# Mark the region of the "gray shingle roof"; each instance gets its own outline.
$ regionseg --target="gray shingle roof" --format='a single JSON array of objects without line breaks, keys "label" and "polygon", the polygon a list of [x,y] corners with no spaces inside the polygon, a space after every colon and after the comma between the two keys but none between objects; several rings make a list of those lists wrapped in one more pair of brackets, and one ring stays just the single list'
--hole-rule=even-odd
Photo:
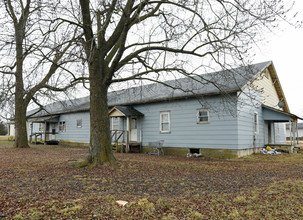
[{"label": "gray shingle roof", "polygon": [[[120,105],[125,105],[139,103],[144,103],[165,100],[181,98],[192,96],[202,95],[219,94],[224,92],[226,93],[240,90],[245,85],[252,80],[254,76],[265,69],[272,62],[263,62],[255,65],[217,72],[196,76],[167,81],[165,83],[172,87],[168,87],[159,83],[155,83],[139,87],[135,87],[123,90],[115,91],[108,94],[108,102],[109,106]],[[216,81],[216,84],[211,83]]]},{"label": "gray shingle roof", "polygon": [[[235,92],[240,90],[258,74],[271,64],[273,62],[269,61],[243,67],[200,75],[192,76],[189,77],[166,81],[162,83],[156,83],[145,85],[138,87],[134,87],[122,90],[110,92],[108,94],[108,105],[111,107],[116,106],[162,101],[189,97],[193,96],[210,95],[225,93]],[[88,111],[89,109],[89,97],[85,97],[77,99],[53,103],[45,106],[45,110],[42,111],[35,115],[36,117],[50,114],[55,115],[69,112]],[[32,114],[35,111],[30,111],[28,115]]]},{"label": "gray shingle roof", "polygon": [[115,106],[115,108],[119,110],[121,112],[126,116],[143,116],[143,114],[135,109],[131,107],[127,106]]}]

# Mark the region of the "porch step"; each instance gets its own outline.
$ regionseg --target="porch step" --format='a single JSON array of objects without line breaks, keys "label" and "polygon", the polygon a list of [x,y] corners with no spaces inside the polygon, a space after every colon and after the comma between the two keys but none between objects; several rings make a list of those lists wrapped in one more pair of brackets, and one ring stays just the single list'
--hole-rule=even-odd
[{"label": "porch step", "polygon": [[115,152],[125,152],[125,150],[126,146],[125,148],[126,145],[122,144],[123,145],[119,144],[118,145],[117,147],[116,144],[112,144],[112,151]]},{"label": "porch step", "polygon": [[116,152],[116,145],[112,144],[112,151]]}]

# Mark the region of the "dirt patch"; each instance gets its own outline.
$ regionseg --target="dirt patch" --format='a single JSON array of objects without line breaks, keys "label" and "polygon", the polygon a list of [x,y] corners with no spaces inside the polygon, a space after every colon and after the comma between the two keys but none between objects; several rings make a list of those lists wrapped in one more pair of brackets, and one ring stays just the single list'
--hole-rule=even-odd
[{"label": "dirt patch", "polygon": [[[297,218],[302,215],[303,189],[302,179],[303,165],[303,159],[301,154],[290,155],[286,154],[278,155],[256,155],[240,159],[225,161],[196,158],[189,158],[173,156],[161,156],[142,154],[115,154],[118,163],[112,167],[102,167],[94,170],[76,168],[71,164],[86,157],[88,149],[86,148],[51,146],[33,146],[29,149],[16,149],[1,146],[0,151],[0,218],[16,218],[23,219],[34,218],[38,219],[45,218],[101,218],[128,218],[137,219],[174,218],[183,219],[194,218],[198,219],[217,218],[276,218],[282,217]],[[126,205],[122,207],[115,203],[116,199],[128,201]]]}]

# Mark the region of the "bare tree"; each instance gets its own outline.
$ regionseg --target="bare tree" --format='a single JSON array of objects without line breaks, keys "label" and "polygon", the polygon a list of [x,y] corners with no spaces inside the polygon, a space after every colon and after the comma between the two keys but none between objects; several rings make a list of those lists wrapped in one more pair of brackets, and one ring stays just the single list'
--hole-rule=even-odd
[{"label": "bare tree", "polygon": [[281,20],[285,19],[285,14],[288,10],[282,0],[266,0],[260,1],[250,0],[246,1],[212,0],[201,1],[193,0],[111,0],[97,1],[79,0],[82,23],[78,25],[83,28],[84,38],[82,43],[84,48],[89,71],[90,93],[90,114],[91,120],[90,155],[89,162],[93,166],[105,163],[113,163],[115,159],[111,150],[109,121],[107,101],[107,93],[110,86],[118,82],[145,80],[163,83],[163,79],[170,77],[178,77],[183,76],[192,78],[206,71],[223,67],[227,68],[234,65],[248,64],[251,56],[249,52],[253,44],[262,38],[263,33],[272,29]]},{"label": "bare tree", "polygon": [[2,105],[8,104],[13,105],[15,110],[13,115],[16,127],[15,148],[25,148],[29,147],[27,139],[26,118],[26,113],[28,105],[32,102],[41,107],[43,106],[39,103],[39,97],[48,95],[53,91],[65,91],[76,83],[74,80],[77,77],[70,71],[71,61],[78,59],[69,53],[77,48],[75,41],[77,29],[70,27],[56,17],[59,10],[57,1],[52,2],[36,0],[9,0],[0,2],[1,14],[1,22],[2,30],[0,42],[1,50],[0,54],[1,58],[0,72],[2,75],[1,89],[3,96]]}]

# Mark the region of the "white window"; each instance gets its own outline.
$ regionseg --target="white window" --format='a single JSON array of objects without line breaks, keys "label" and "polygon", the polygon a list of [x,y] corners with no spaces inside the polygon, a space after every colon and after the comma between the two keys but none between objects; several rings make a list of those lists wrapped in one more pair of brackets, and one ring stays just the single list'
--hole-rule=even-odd
[{"label": "white window", "polygon": [[160,112],[160,132],[163,133],[169,133],[170,131],[170,112],[168,111],[164,111],[166,112]]},{"label": "white window", "polygon": [[132,118],[131,121],[131,129],[137,129],[137,118]]},{"label": "white window", "polygon": [[120,126],[120,118],[118,117],[112,117],[112,130],[119,130]]},{"label": "white window", "polygon": [[208,123],[209,121],[209,111],[206,109],[198,109],[197,112],[197,123]]},{"label": "white window", "polygon": [[259,125],[258,114],[256,111],[254,114],[254,131],[256,134],[259,133]]},{"label": "white window", "polygon": [[76,126],[77,128],[81,128],[82,126],[82,119],[78,119],[77,121],[76,119]]},{"label": "white window", "polygon": [[65,121],[59,121],[59,132],[65,132],[66,130],[66,125]]}]

